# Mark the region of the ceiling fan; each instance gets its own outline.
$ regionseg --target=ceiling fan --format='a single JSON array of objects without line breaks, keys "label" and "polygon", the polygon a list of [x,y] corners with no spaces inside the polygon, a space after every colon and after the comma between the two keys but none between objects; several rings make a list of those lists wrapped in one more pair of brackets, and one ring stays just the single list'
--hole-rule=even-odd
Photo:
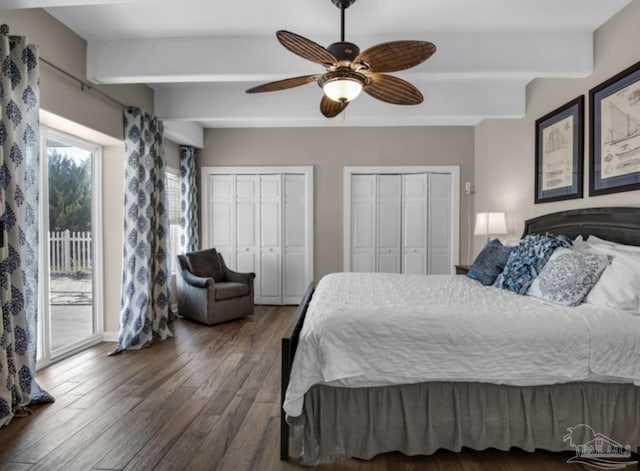
[{"label": "ceiling fan", "polygon": [[345,10],[357,0],[331,0],[341,11],[341,41],[331,44],[326,48],[308,39],[294,33],[282,30],[276,33],[277,39],[288,50],[305,59],[324,66],[327,71],[323,74],[316,74],[290,78],[260,85],[246,90],[247,94],[282,90],[299,86],[316,81],[324,92],[319,109],[325,117],[332,118],[341,113],[351,100],[355,99],[362,91],[379,100],[393,104],[408,105],[416,105],[423,102],[423,96],[415,86],[403,80],[385,73],[403,70],[413,67],[425,61],[435,52],[436,46],[431,42],[407,40],[382,43],[365,50],[361,54],[358,45],[345,41]]}]

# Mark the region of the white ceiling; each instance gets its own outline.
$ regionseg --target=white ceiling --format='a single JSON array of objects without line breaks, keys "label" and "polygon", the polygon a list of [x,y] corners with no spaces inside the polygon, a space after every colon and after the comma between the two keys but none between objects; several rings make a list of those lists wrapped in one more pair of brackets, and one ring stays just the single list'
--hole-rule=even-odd
[{"label": "white ceiling", "polygon": [[288,52],[277,42],[274,32],[279,29],[290,30],[325,45],[339,40],[339,10],[327,0],[3,0],[1,8],[47,7],[47,11],[88,41],[87,78],[98,83],[148,83],[156,90],[156,114],[163,118],[196,123],[205,127],[397,125],[453,124],[474,125],[484,118],[514,118],[525,114],[525,85],[535,77],[584,77],[591,73],[593,65],[593,32],[631,0],[358,0],[347,12],[347,38],[365,48],[391,39],[415,39],[433,41],[439,49],[426,63],[398,75],[414,83],[424,94],[426,102],[413,108],[383,104],[363,95],[351,103],[345,117],[328,120],[318,112],[322,91],[313,83],[298,89],[248,96],[243,91],[263,81],[319,72],[323,69]]},{"label": "white ceiling", "polygon": [[[241,0],[222,1],[202,0],[143,0],[135,3],[104,2],[100,5],[51,8],[48,11],[87,39],[109,39],[208,36],[270,36],[278,29],[290,29],[310,35],[339,35],[339,10],[328,0]],[[549,31],[592,31],[627,2],[611,0],[361,0],[347,11],[348,32],[354,34],[426,34],[437,32]]]}]

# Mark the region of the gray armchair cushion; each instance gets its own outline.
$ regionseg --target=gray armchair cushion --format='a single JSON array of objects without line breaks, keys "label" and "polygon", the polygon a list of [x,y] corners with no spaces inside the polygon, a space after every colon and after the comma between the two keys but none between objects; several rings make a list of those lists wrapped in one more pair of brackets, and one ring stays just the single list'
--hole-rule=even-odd
[{"label": "gray armchair cushion", "polygon": [[248,295],[250,291],[250,287],[248,283],[226,282],[215,283],[214,289],[215,291],[215,299],[219,301]]},{"label": "gray armchair cushion", "polygon": [[186,254],[189,271],[195,275],[201,277],[211,277],[216,282],[220,282],[224,280],[224,271],[218,257],[217,251],[214,249],[209,249],[201,251]]}]

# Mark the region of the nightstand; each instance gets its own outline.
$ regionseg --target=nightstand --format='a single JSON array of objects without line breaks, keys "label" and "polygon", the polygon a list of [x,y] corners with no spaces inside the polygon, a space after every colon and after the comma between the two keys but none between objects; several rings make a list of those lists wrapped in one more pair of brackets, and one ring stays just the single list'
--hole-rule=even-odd
[{"label": "nightstand", "polygon": [[455,265],[456,273],[456,275],[466,275],[469,271],[471,267],[470,265]]}]

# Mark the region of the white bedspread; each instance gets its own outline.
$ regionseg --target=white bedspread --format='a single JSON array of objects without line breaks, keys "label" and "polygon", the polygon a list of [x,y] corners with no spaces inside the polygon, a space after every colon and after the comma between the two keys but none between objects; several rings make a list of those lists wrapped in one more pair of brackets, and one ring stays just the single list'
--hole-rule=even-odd
[{"label": "white bedspread", "polygon": [[575,381],[640,382],[640,317],[625,312],[583,304],[577,307],[562,307],[545,303],[534,298],[482,285],[464,276],[340,273],[326,276],[320,281],[310,304],[293,364],[284,406],[285,412],[293,417],[302,414],[303,394],[315,384],[321,383],[352,387],[375,386],[433,381],[473,381],[514,385],[543,385]]}]

